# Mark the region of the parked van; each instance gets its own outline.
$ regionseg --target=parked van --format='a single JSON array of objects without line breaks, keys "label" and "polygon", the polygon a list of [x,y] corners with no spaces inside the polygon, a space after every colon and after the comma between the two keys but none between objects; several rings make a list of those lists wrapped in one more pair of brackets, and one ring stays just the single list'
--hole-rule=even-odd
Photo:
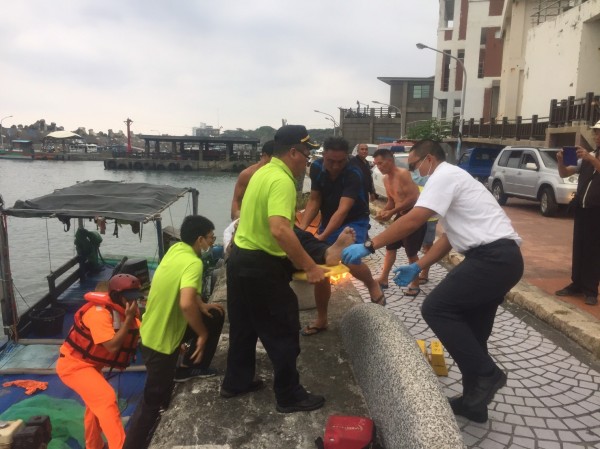
[{"label": "parked van", "polygon": [[490,175],[493,163],[502,149],[496,148],[488,148],[476,147],[467,149],[460,157],[457,165],[469,173],[476,179],[486,184]]}]

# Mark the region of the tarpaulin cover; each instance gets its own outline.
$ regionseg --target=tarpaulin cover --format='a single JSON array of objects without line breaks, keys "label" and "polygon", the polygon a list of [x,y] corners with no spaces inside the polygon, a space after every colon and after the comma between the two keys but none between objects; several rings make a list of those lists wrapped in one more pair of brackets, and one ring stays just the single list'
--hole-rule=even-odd
[{"label": "tarpaulin cover", "polygon": [[145,183],[128,183],[100,180],[82,182],[72,186],[57,190],[50,194],[29,200],[17,200],[13,207],[3,210],[3,214],[24,218],[35,217],[56,217],[60,219],[77,218],[90,218],[99,217],[144,223],[152,220],[186,193],[194,191],[194,188],[178,188],[165,185],[157,185]]},{"label": "tarpaulin cover", "polygon": [[[34,416],[49,415],[52,427],[52,439],[48,445],[48,449],[68,449],[72,447],[84,447],[84,433],[83,422],[84,408],[77,400],[51,397],[44,394],[39,394],[31,398],[25,399],[11,407],[0,415],[0,419],[5,420],[12,420],[21,419],[26,422],[30,418]],[[77,445],[73,445],[71,440],[75,440]]]}]

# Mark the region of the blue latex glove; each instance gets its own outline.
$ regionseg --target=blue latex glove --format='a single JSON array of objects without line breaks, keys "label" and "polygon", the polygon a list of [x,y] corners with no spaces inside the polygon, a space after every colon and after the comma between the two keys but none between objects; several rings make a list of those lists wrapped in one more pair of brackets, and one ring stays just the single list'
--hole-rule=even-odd
[{"label": "blue latex glove", "polygon": [[406,286],[421,272],[421,268],[415,263],[408,265],[404,265],[397,268],[392,271],[396,274],[392,280],[399,286]]},{"label": "blue latex glove", "polygon": [[347,247],[342,251],[342,261],[345,265],[354,264],[360,264],[362,258],[372,254],[362,243],[358,244],[354,244]]}]

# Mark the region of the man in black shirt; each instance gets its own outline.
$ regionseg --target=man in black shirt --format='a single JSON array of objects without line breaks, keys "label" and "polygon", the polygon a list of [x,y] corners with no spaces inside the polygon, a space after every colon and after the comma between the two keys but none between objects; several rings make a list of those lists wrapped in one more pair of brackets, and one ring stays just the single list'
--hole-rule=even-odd
[{"label": "man in black shirt", "polygon": [[357,155],[350,159],[350,163],[360,169],[363,176],[363,183],[368,196],[370,201],[374,201],[377,197],[374,186],[372,176],[371,167],[369,163],[366,159],[368,155],[368,144],[359,144],[357,150]]},{"label": "man in black shirt", "polygon": [[[347,226],[355,230],[356,243],[366,242],[369,226],[369,203],[361,171],[353,165],[349,164],[348,151],[348,142],[340,137],[329,137],[323,144],[324,151],[322,159],[313,162],[310,169],[311,193],[299,228],[306,229],[320,211],[321,221],[316,238],[332,245]],[[328,280],[315,284],[315,297],[317,308],[317,319],[303,331],[303,335],[311,335],[327,327],[327,308],[331,290]],[[385,297],[378,282],[373,279],[370,269],[364,263],[349,266],[352,275],[363,282],[369,291],[372,301],[385,306]]]},{"label": "man in black shirt", "polygon": [[559,151],[557,155],[559,175],[564,178],[579,172],[578,184],[575,205],[575,211],[573,235],[572,268],[571,284],[554,293],[559,296],[574,296],[583,294],[586,305],[598,305],[598,289],[600,278],[600,220],[600,120],[592,128],[596,149],[593,153],[580,146],[576,147],[576,153],[579,160],[577,166],[565,166],[562,151]]}]

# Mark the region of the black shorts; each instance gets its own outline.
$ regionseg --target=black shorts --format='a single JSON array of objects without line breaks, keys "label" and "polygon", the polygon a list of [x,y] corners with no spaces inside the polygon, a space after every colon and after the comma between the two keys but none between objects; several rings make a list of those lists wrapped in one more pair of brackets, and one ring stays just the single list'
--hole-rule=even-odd
[{"label": "black shorts", "polygon": [[330,245],[315,238],[314,235],[295,226],[294,227],[294,231],[301,244],[304,249],[314,261],[318,264],[325,264],[325,256],[326,252]]},{"label": "black shorts", "polygon": [[411,258],[416,256],[422,245],[427,229],[427,222],[418,229],[413,233],[407,236],[403,239],[386,246],[386,250],[396,250],[404,246],[407,256],[407,257]]}]

